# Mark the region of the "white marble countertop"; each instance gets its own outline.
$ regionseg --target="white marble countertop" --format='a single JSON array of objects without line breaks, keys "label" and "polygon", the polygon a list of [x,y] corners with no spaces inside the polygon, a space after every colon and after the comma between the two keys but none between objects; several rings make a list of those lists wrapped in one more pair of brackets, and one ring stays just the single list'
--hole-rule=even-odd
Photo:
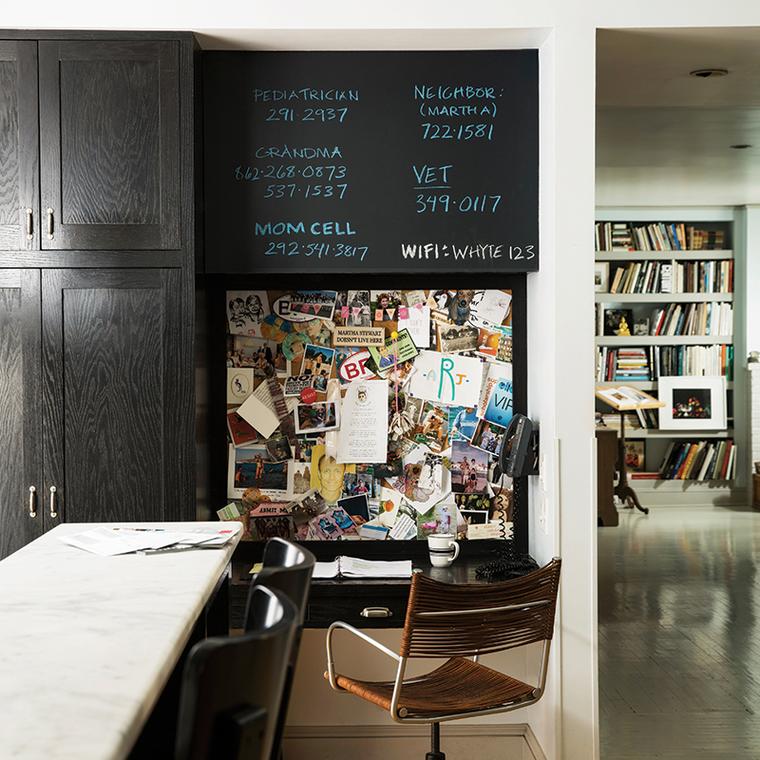
[{"label": "white marble countertop", "polygon": [[[94,524],[61,524],[0,563],[0,755],[4,758],[103,760],[127,757],[187,641],[195,623],[229,561],[240,533],[224,549],[191,551],[161,555],[129,555],[102,557],[65,545],[56,536],[89,530]],[[146,527],[188,528],[188,524],[140,523]],[[190,523],[193,527],[221,525],[217,523]]]}]

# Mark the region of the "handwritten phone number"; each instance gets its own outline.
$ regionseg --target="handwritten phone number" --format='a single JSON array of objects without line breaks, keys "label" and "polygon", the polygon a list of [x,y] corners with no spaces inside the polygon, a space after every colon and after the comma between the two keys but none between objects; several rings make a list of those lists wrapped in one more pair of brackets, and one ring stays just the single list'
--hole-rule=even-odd
[{"label": "handwritten phone number", "polygon": [[416,198],[416,213],[447,213],[451,212],[468,213],[495,213],[502,199],[502,195],[488,195],[484,194],[474,195],[465,195],[458,199],[446,194],[418,194]]},{"label": "handwritten phone number", "polygon": [[255,182],[267,179],[292,179],[298,177],[306,179],[325,179],[329,181],[342,179],[346,177],[348,167],[344,165],[308,165],[300,168],[292,164],[282,165],[269,165],[261,168],[248,166],[237,166],[234,171],[234,178],[239,181]]},{"label": "handwritten phone number", "polygon": [[478,139],[490,141],[493,139],[494,127],[492,123],[463,124],[429,123],[421,123],[423,140],[449,140],[466,141]]},{"label": "handwritten phone number", "polygon": [[335,198],[342,201],[349,184],[324,185],[318,184],[308,184],[304,186],[300,186],[294,183],[288,184],[275,184],[267,185],[263,197],[266,199],[278,199],[293,198],[297,196],[302,196],[305,198]]},{"label": "handwritten phone number", "polygon": [[302,243],[294,241],[281,242],[269,241],[265,244],[264,256],[294,256],[315,257],[319,259],[332,257],[356,258],[362,262],[369,251],[369,247],[357,245],[338,243]]},{"label": "handwritten phone number", "polygon": [[270,122],[294,122],[298,121],[303,122],[315,122],[322,123],[336,121],[334,122],[343,123],[349,110],[348,107],[334,108],[329,107],[327,108],[305,108],[301,111],[291,108],[268,108],[265,121]]}]

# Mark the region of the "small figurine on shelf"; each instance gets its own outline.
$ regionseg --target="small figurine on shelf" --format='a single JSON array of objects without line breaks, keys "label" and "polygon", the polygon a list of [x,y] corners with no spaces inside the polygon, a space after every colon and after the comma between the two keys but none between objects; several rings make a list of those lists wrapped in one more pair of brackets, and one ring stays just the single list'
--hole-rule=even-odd
[{"label": "small figurine on shelf", "polygon": [[619,326],[617,332],[617,336],[630,336],[631,334],[626,318],[623,315],[620,320]]}]

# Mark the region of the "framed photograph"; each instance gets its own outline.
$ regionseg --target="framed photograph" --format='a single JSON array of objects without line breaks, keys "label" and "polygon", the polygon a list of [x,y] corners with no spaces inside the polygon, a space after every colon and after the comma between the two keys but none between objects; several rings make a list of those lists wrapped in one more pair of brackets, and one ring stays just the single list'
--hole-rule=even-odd
[{"label": "framed photograph", "polygon": [[625,457],[626,467],[629,472],[637,472],[645,470],[645,441],[641,440],[626,440],[625,445]]},{"label": "framed photograph", "polygon": [[659,411],[659,427],[663,430],[722,430],[726,428],[726,389],[725,376],[684,377],[680,376],[666,376],[660,378],[658,383],[659,397],[665,404]]},{"label": "framed photograph", "polygon": [[609,282],[609,262],[605,261],[600,261],[594,263],[594,286],[595,292],[608,292]]}]

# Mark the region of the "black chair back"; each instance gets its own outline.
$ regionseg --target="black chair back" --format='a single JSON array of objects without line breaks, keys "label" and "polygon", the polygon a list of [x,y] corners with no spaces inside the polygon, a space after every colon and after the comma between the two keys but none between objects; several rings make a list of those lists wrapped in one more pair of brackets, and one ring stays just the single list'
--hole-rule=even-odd
[{"label": "black chair back", "polygon": [[271,752],[295,634],[298,624],[297,609],[283,593],[258,585],[249,597],[251,629],[239,637],[213,637],[200,642],[191,649],[183,671],[175,756],[177,760],[268,760]]},{"label": "black chair back", "polygon": [[301,633],[305,618],[312,573],[314,568],[315,558],[311,552],[295,544],[279,538],[273,538],[267,542],[264,552],[262,569],[254,578],[250,588],[245,617],[245,626],[248,631],[251,614],[251,595],[260,584],[284,593],[297,608],[299,624],[294,638],[281,705],[279,710],[272,749],[271,760],[278,760],[287,714],[301,638]]}]

